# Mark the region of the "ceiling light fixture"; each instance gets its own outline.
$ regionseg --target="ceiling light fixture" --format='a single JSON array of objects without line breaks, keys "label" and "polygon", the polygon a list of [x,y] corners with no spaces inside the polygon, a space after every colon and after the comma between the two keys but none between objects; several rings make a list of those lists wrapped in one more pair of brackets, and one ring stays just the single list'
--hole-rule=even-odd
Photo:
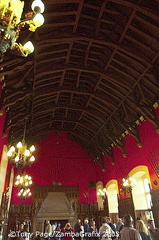
[{"label": "ceiling light fixture", "polygon": [[32,181],[32,177],[27,174],[23,173],[25,174],[19,175],[16,177],[15,186],[19,188],[20,189],[18,193],[18,196],[24,199],[32,195],[30,188],[30,186],[31,186],[33,182]]},{"label": "ceiling light fixture", "polygon": [[0,0],[0,46],[1,60],[3,57],[3,55],[8,49],[15,50],[17,54],[19,54],[26,57],[27,56],[34,51],[34,47],[32,43],[30,41],[26,44],[23,46],[19,44],[16,42],[19,36],[21,30],[25,25],[29,25],[29,30],[35,32],[36,28],[41,26],[44,22],[44,18],[42,14],[40,14],[44,12],[44,5],[42,1],[40,0],[34,0],[31,6],[32,9],[33,10],[25,14],[25,18],[21,20],[21,18],[24,6],[24,1],[18,0]]},{"label": "ceiling light fixture", "polygon": [[127,178],[123,178],[122,180],[120,192],[122,192],[120,193],[126,195],[126,193],[131,193],[132,189],[137,183],[135,179],[131,177],[128,176]]},{"label": "ceiling light fixture", "polygon": [[17,168],[21,168],[21,169],[25,167],[25,166],[29,166],[35,161],[35,157],[34,157],[33,153],[35,150],[35,146],[33,145],[28,148],[25,142],[26,126],[27,122],[27,118],[25,118],[25,124],[23,138],[22,142],[18,142],[16,146],[12,146],[10,147],[8,153],[7,151],[7,155],[8,157],[10,162]]}]

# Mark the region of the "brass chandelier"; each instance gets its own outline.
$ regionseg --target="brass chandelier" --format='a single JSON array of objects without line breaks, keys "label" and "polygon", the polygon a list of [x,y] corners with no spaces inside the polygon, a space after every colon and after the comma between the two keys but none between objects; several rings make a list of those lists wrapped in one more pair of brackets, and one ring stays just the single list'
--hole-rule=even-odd
[{"label": "brass chandelier", "polygon": [[122,180],[120,192],[121,192],[121,194],[131,193],[131,192],[133,188],[137,183],[135,179],[131,177],[128,176],[127,178],[123,178]]},{"label": "brass chandelier", "polygon": [[23,138],[22,142],[18,142],[16,146],[10,146],[9,151],[8,149],[7,155],[9,159],[10,162],[17,168],[23,169],[23,168],[27,166],[31,166],[32,164],[35,160],[35,158],[33,154],[35,150],[35,146],[33,145],[29,147],[28,148],[26,142],[25,144],[25,139],[27,123],[28,118],[26,116],[25,121],[24,129]]},{"label": "brass chandelier", "polygon": [[26,57],[27,56],[34,51],[34,47],[32,43],[30,41],[25,44],[24,43],[24,47],[16,42],[19,36],[21,30],[25,25],[29,25],[29,30],[35,32],[36,28],[41,26],[44,22],[44,18],[42,14],[40,14],[44,12],[44,5],[42,1],[40,0],[34,0],[31,6],[32,10],[28,13],[26,13],[24,19],[20,19],[23,11],[24,6],[24,2],[20,0],[0,0],[0,49],[1,57],[2,59],[3,55],[8,49],[15,50],[16,53]]},{"label": "brass chandelier", "polygon": [[28,149],[24,139],[23,138],[22,142],[17,142],[19,143],[15,146],[17,147],[11,146],[10,148],[8,152],[7,151],[7,156],[8,156],[10,161],[18,168],[22,168],[26,166],[30,166],[35,160],[35,156],[34,158],[33,153],[35,150],[35,146],[33,145]]},{"label": "brass chandelier", "polygon": [[30,186],[31,186],[33,182],[32,181],[32,177],[27,174],[23,173],[25,174],[19,175],[16,177],[15,186],[19,188],[20,189],[18,193],[18,196],[24,199],[32,195],[30,188]]}]

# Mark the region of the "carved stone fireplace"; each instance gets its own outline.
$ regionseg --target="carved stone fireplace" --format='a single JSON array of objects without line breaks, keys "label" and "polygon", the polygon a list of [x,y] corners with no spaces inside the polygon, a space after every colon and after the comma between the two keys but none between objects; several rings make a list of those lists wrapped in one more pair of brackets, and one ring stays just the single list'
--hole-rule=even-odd
[{"label": "carved stone fireplace", "polygon": [[63,192],[48,192],[48,193],[46,197],[42,203],[40,208],[35,217],[36,219],[36,223],[35,230],[38,231],[43,232],[44,230],[44,224],[45,220],[67,220],[73,225],[75,221],[76,217],[76,215],[74,211],[70,202],[66,196],[67,195]]}]

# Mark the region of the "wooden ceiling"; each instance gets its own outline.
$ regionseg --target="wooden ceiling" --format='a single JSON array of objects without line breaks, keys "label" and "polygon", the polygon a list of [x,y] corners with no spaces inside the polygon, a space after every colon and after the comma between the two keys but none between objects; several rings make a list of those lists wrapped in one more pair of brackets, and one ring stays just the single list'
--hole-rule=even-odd
[{"label": "wooden ceiling", "polygon": [[140,145],[140,141],[136,121],[140,122],[141,117],[150,119],[158,127],[158,122],[153,105],[158,102],[159,94],[159,0],[44,0],[45,6],[45,24],[34,33],[30,33],[26,28],[22,31],[19,39],[22,43],[30,39],[34,42],[35,52],[26,58],[13,55],[10,51],[5,55],[4,60],[0,63],[1,69],[2,86],[1,107],[7,111],[4,133],[10,128],[9,142],[12,143],[22,139],[26,118],[27,124],[26,138],[32,143],[47,136],[52,131],[67,132],[70,139],[81,145],[95,161],[99,161],[105,153],[109,153],[114,145],[118,145],[124,152],[123,137],[126,132],[135,137]]}]

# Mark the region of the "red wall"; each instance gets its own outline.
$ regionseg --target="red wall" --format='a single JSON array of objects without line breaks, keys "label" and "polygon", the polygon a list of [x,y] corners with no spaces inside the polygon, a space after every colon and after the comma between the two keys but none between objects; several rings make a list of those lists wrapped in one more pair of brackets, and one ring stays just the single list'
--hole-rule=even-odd
[{"label": "red wall", "polygon": [[[89,181],[98,181],[97,170],[101,169],[99,166],[94,164],[92,160],[84,151],[81,147],[68,139],[67,134],[63,133],[59,134],[55,133],[51,133],[49,137],[40,141],[36,143],[36,162],[32,166],[32,167],[27,169],[27,172],[32,176],[33,180],[36,185],[44,185],[51,186],[54,181],[61,182],[63,186],[79,186],[80,194],[80,202],[88,202],[84,195],[87,191],[89,194],[89,202],[96,202],[96,195],[94,189],[89,188]],[[13,200],[14,203],[20,203],[21,200],[16,196],[16,189],[14,189],[14,193]]]},{"label": "red wall", "polygon": [[[137,147],[137,143],[136,139],[128,135],[125,139],[125,145],[127,156],[125,159],[123,156],[121,150],[117,147],[114,148],[115,164],[116,165],[112,166],[111,163],[110,159],[106,157],[105,160],[106,171],[103,174],[104,183],[107,183],[109,180],[114,179],[120,179],[124,177],[126,175],[135,167],[140,165],[144,165],[148,166],[148,168],[153,180],[155,179],[158,180],[158,179],[151,167],[151,165],[148,160],[148,157],[152,159],[152,152],[154,152],[156,156],[155,157],[155,161],[159,163],[159,156],[157,156],[157,149],[159,153],[159,136],[156,132],[156,129],[154,125],[148,121],[144,121],[140,127],[139,125],[139,130],[142,144],[142,148]],[[156,187],[153,184],[152,187]]]},{"label": "red wall", "polygon": [[[0,116],[0,157],[2,154],[3,147],[6,143],[7,145],[7,137],[2,138],[4,137],[2,137],[3,131],[4,121],[5,117],[5,113],[4,112],[2,116]],[[1,157],[0,160],[1,162]]]},{"label": "red wall", "polygon": [[[153,124],[145,120],[140,127],[139,125],[139,130],[143,147],[138,149],[136,140],[130,136],[125,137],[125,146],[127,154],[127,158],[124,158],[120,149],[116,147],[114,149],[115,162],[115,166],[112,166],[110,158],[105,157],[105,165],[106,171],[102,172],[101,166],[94,164],[92,159],[88,156],[80,146],[73,142],[68,139],[67,134],[63,133],[59,134],[55,133],[51,133],[49,137],[40,141],[36,143],[36,162],[31,166],[33,167],[27,169],[27,172],[32,175],[33,180],[36,185],[52,185],[53,181],[57,181],[61,182],[65,186],[79,186],[80,194],[80,202],[96,202],[96,194],[95,189],[89,188],[89,181],[101,181],[105,184],[112,179],[120,179],[130,172],[134,167],[141,165],[147,165],[149,169],[152,179],[158,181],[158,179],[154,173],[147,159],[151,154],[152,151],[156,151],[159,147],[159,137]],[[21,203],[21,199],[17,198],[17,189],[14,187],[12,203]],[[89,194],[89,199],[87,200],[84,195],[87,191]],[[3,144],[4,139],[1,139],[1,147]],[[31,202],[31,199],[25,201],[27,203]],[[152,184],[152,188],[156,186]],[[159,159],[157,159],[157,160],[159,164]]]}]

